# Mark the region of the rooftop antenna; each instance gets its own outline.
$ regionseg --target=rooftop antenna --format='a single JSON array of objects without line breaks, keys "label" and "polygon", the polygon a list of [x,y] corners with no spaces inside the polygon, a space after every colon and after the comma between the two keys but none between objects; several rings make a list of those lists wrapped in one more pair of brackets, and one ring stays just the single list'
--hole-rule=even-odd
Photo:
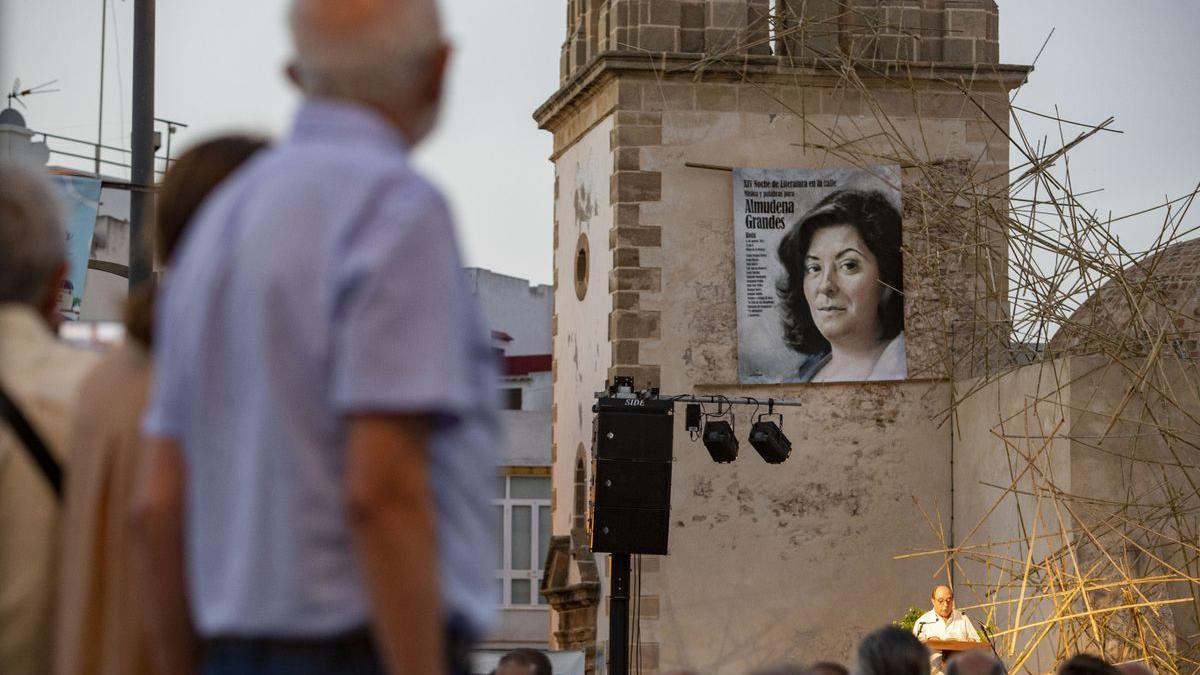
[{"label": "rooftop antenna", "polygon": [[105,75],[105,65],[107,13],[108,0],[101,0],[102,7],[101,28],[101,40],[99,82],[99,92],[97,134],[97,139],[95,149],[95,173],[99,176],[101,172],[101,158],[103,142],[104,83]]},{"label": "rooftop antenna", "polygon": [[27,108],[22,99],[32,95],[56,92],[61,91],[57,88],[49,89],[46,88],[56,84],[58,80],[52,80],[36,86],[22,89],[19,76],[14,81],[11,91],[6,95],[8,107],[12,107],[14,102],[20,104],[22,108]]}]

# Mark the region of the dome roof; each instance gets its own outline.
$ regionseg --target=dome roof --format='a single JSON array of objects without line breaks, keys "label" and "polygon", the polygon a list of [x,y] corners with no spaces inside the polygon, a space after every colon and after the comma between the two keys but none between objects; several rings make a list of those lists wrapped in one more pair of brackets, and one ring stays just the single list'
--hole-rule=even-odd
[{"label": "dome roof", "polygon": [[1200,238],[1170,244],[1158,252],[1126,267],[1107,281],[1085,301],[1051,340],[1049,346],[1051,352],[1102,353],[1117,357],[1146,355],[1161,341],[1181,355],[1200,356]]},{"label": "dome roof", "polygon": [[0,112],[0,124],[25,127],[26,123],[22,115],[16,110],[12,108],[6,108]]}]

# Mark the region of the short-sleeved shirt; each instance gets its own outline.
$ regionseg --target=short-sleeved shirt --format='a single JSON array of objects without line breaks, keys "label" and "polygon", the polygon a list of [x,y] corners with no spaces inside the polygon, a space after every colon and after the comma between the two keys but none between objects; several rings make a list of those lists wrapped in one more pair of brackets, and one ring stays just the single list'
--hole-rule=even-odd
[{"label": "short-sleeved shirt", "polygon": [[326,636],[369,623],[368,603],[346,518],[343,486],[347,415],[361,412],[430,414],[436,422],[429,443],[431,484],[435,499],[443,605],[479,632],[488,628],[494,613],[491,598],[494,522],[490,504],[498,439],[494,360],[479,313],[466,287],[448,208],[438,191],[412,169],[403,137],[370,109],[347,102],[311,100],[302,105],[289,138],[252,159],[219,188],[196,216],[164,288],[156,324],[158,368],[144,432],[181,441],[185,465],[186,555],[190,601],[201,636]]},{"label": "short-sleeved shirt", "polygon": [[933,610],[928,611],[920,617],[914,625],[913,630],[914,635],[924,640],[934,639],[947,640],[980,641],[978,634],[968,617],[960,611],[955,608],[948,620],[941,617]]}]

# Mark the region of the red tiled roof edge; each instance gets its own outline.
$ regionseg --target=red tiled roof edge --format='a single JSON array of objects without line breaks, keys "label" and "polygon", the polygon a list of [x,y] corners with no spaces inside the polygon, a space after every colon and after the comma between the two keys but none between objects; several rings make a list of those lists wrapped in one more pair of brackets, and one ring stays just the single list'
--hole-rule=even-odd
[{"label": "red tiled roof edge", "polygon": [[508,356],[504,358],[504,373],[507,376],[524,375],[537,372],[549,372],[551,369],[551,354],[540,354],[538,355]]}]

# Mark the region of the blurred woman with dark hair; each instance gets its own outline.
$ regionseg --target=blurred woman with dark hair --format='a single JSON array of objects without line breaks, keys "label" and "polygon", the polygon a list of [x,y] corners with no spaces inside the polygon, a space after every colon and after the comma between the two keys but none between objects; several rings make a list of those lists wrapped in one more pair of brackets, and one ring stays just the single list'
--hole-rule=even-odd
[{"label": "blurred woman with dark hair", "polygon": [[[153,290],[145,287],[130,295],[126,316],[127,340],[110,351],[83,384],[73,438],[71,470],[66,481],[57,617],[55,672],[61,675],[92,674],[106,675],[152,673],[145,631],[132,608],[132,594],[145,591],[137,581],[126,524],[140,449],[140,419],[146,403],[151,375],[150,347],[152,340]],[[173,162],[159,188],[156,218],[156,254],[161,262],[170,262],[190,221],[210,192],[265,144],[262,140],[240,136],[225,136],[199,144]]]},{"label": "blurred woman with dark hair", "polygon": [[893,626],[887,626],[876,630],[864,637],[856,651],[856,666],[853,675],[930,675],[929,653],[925,646],[909,631]]},{"label": "blurred woman with dark hair", "polygon": [[881,191],[840,190],[827,196],[794,224],[780,244],[778,254],[786,273],[776,286],[781,300],[785,336],[788,346],[806,357],[799,367],[798,382],[891,380],[907,378],[904,332],[900,212]]}]

